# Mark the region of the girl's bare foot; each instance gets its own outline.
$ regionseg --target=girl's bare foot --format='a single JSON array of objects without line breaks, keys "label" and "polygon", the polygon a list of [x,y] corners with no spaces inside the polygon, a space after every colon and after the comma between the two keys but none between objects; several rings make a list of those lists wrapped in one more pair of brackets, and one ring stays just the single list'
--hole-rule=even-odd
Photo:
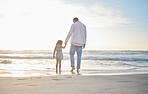
[{"label": "girl's bare foot", "polygon": [[59,71],[59,74],[61,74],[61,71]]},{"label": "girl's bare foot", "polygon": [[56,74],[58,74],[58,71],[56,69]]}]

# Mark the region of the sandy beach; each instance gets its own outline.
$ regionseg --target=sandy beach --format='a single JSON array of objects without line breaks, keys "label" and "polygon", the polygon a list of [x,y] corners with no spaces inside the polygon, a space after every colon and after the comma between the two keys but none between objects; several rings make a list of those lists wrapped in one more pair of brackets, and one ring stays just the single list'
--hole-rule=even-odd
[{"label": "sandy beach", "polygon": [[77,75],[73,74],[75,75],[53,75],[49,76],[31,77],[0,77],[0,94],[148,94],[148,74],[144,74],[118,75],[109,75],[89,76]]}]

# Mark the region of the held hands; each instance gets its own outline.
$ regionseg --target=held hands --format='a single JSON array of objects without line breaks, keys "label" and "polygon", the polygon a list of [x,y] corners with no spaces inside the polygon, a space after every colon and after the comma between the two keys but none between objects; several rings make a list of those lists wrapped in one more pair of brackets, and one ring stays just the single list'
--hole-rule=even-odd
[{"label": "held hands", "polygon": [[67,44],[67,42],[65,42],[65,46],[62,48],[65,48]]},{"label": "held hands", "polygon": [[67,45],[67,42],[65,42],[65,45]]}]

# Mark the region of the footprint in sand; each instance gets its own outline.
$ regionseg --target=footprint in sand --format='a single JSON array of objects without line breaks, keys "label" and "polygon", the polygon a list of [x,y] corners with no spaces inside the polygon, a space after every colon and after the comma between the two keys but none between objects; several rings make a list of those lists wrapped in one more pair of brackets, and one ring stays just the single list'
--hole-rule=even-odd
[{"label": "footprint in sand", "polygon": [[131,81],[116,81],[119,82],[133,82]]},{"label": "footprint in sand", "polygon": [[28,80],[25,78],[21,79],[16,79],[19,80]]},{"label": "footprint in sand", "polygon": [[71,76],[63,76],[61,77],[56,77],[51,80],[55,80],[58,81],[62,80],[66,80],[72,78]]},{"label": "footprint in sand", "polygon": [[29,86],[38,86],[36,85],[26,85]]},{"label": "footprint in sand", "polygon": [[65,80],[67,79],[63,79],[59,78],[61,79],[57,78],[53,78],[52,80],[60,81],[61,80]]}]

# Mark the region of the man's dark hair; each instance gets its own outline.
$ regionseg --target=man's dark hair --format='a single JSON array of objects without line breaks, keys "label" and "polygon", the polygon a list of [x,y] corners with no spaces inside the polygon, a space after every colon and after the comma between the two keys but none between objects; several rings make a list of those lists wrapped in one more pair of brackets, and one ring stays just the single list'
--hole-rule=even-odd
[{"label": "man's dark hair", "polygon": [[80,20],[76,17],[72,20],[74,21],[78,21]]}]

